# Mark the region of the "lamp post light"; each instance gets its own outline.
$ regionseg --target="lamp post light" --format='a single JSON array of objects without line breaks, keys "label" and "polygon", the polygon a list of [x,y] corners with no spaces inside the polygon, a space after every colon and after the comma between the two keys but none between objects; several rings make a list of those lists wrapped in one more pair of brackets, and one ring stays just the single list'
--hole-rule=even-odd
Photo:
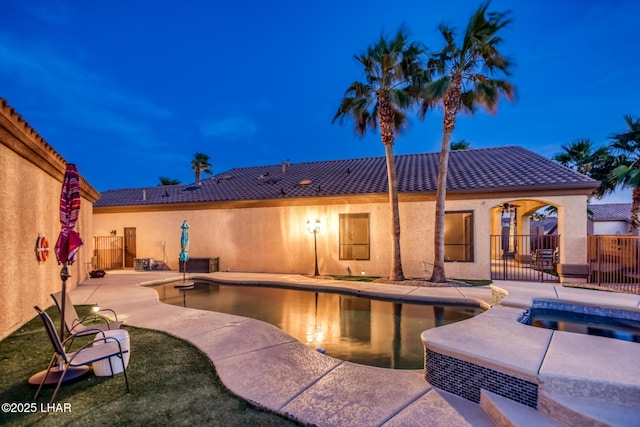
[{"label": "lamp post light", "polygon": [[311,223],[310,219],[307,222],[307,227],[308,231],[314,235],[314,247],[315,263],[315,267],[314,276],[319,276],[318,262],[317,249],[317,235],[321,227],[321,223],[319,219],[316,219],[315,223]]},{"label": "lamp post light", "polygon": [[101,308],[98,303],[96,303],[92,306],[92,310],[94,314],[94,322],[97,321],[97,316],[99,311],[100,313],[101,309]]}]

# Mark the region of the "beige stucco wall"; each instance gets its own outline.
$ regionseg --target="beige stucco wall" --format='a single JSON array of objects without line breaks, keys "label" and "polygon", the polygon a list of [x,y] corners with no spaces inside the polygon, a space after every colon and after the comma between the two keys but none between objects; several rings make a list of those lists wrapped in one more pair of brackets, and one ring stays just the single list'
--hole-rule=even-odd
[{"label": "beige stucco wall", "polygon": [[[348,266],[352,273],[387,277],[390,263],[390,231],[389,208],[385,197],[377,195],[329,199],[274,201],[246,204],[212,204],[193,207],[176,207],[181,210],[150,210],[146,207],[119,209],[96,209],[93,221],[95,236],[107,236],[114,228],[121,236],[125,227],[135,227],[137,239],[137,258],[152,258],[164,262],[172,269],[177,270],[180,245],[181,224],[186,219],[190,225],[190,257],[219,257],[221,271],[238,271],[314,274],[313,235],[306,230],[306,221],[320,219],[323,225],[322,231],[317,235],[319,274],[345,274]],[[530,206],[552,204],[562,207],[561,216],[567,213],[572,216],[570,220],[560,220],[564,224],[585,221],[580,212],[586,213],[586,196],[579,194],[558,195],[553,192],[530,193],[526,198],[512,194],[482,194],[450,195],[446,205],[446,211],[472,211],[474,227],[474,262],[446,262],[446,273],[449,278],[490,279],[490,235],[496,232],[496,207],[513,200],[533,200]],[[400,197],[401,231],[401,245],[403,268],[406,277],[427,277],[431,275],[433,260],[434,204],[432,195],[406,195]],[[339,216],[343,213],[370,213],[371,260],[339,260]],[[560,262],[585,263],[586,251],[582,227],[564,226],[562,240],[569,249]]]},{"label": "beige stucco wall", "polygon": [[[189,253],[191,257],[219,257],[221,271],[251,271],[312,274],[314,267],[314,236],[307,231],[306,221],[320,219],[323,229],[317,236],[319,266],[321,274],[343,274],[349,265],[353,272],[365,270],[369,275],[380,274],[390,255],[387,245],[379,244],[381,235],[387,235],[385,228],[388,222],[387,206],[382,203],[372,204],[342,204],[299,206],[272,206],[232,209],[203,209],[180,211],[143,212],[94,214],[94,236],[106,236],[113,228],[121,236],[125,227],[136,227],[136,258],[152,258],[164,262],[172,269],[178,270],[178,255],[180,251],[181,224],[186,219],[190,226],[190,244]],[[371,261],[341,261],[337,259],[338,239],[338,219],[340,213],[369,213],[372,238]]]},{"label": "beige stucco wall", "polygon": [[[23,121],[4,101],[0,99],[0,188],[0,222],[3,228],[0,243],[0,340],[35,316],[34,305],[47,307],[53,304],[49,294],[61,290],[60,270],[52,250],[60,230],[59,213],[60,192],[66,164],[63,158]],[[76,229],[85,240],[85,245],[79,252],[76,263],[70,267],[71,278],[67,282],[70,290],[87,275],[86,262],[91,253],[92,203],[98,198],[98,193],[83,181],[82,188],[82,203],[80,215]],[[40,232],[50,241],[50,252],[48,260],[39,264],[35,254],[35,243]]]}]

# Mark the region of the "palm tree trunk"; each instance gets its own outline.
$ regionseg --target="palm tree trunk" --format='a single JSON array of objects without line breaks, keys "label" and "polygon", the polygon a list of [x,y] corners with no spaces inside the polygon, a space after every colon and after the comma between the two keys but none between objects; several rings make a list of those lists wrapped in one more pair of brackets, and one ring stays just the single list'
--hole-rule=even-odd
[{"label": "palm tree trunk", "polygon": [[389,190],[389,196],[391,220],[391,235],[392,239],[391,254],[391,264],[389,280],[399,281],[404,279],[402,267],[400,245],[400,225],[398,195],[398,185],[393,151],[394,135],[394,112],[389,99],[389,94],[388,90],[380,90],[377,95],[379,104],[378,119],[380,124],[381,138],[385,148],[385,152]]},{"label": "palm tree trunk", "polygon": [[444,110],[442,143],[439,162],[436,197],[434,243],[434,266],[430,281],[437,283],[442,283],[446,282],[445,266],[444,261],[444,230],[445,210],[446,192],[448,169],[449,147],[456,121],[456,117],[460,102],[461,76],[455,76],[452,82],[452,86],[450,91],[443,100]]},{"label": "palm tree trunk", "polygon": [[444,260],[444,230],[445,208],[449,150],[448,148],[451,138],[451,133],[445,132],[443,135],[442,145],[439,163],[436,198],[435,219],[434,242],[434,266],[430,281],[437,283],[442,283],[446,282],[446,278]]},{"label": "palm tree trunk", "polygon": [[390,143],[385,146],[385,151],[389,189],[389,196],[391,219],[391,231],[392,243],[391,266],[389,279],[396,281],[405,280],[402,267],[400,247],[400,221],[399,217],[398,186],[393,149]]},{"label": "palm tree trunk", "polygon": [[631,221],[630,228],[630,232],[635,235],[637,234],[640,227],[640,188],[636,187],[632,187],[632,200],[631,213],[630,211],[631,216],[630,221]]}]

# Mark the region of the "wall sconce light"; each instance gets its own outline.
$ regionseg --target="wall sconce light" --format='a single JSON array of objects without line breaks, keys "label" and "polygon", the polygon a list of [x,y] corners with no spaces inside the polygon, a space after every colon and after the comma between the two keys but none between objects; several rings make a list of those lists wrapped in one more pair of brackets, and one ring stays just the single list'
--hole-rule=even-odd
[{"label": "wall sconce light", "polygon": [[110,233],[112,236],[116,236],[117,231],[114,229],[113,230],[112,229]]}]

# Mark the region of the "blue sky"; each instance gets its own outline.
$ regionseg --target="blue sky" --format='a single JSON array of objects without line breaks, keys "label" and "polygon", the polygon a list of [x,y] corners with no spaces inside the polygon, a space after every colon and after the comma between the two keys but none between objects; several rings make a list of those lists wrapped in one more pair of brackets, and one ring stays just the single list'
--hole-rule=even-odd
[{"label": "blue sky", "polygon": [[[413,37],[436,51],[442,43],[436,28],[442,21],[463,30],[470,14],[481,2],[464,0],[434,1],[257,1],[240,0],[232,2],[139,0],[130,2],[89,2],[46,0],[3,0],[0,12],[0,94],[69,162],[77,163],[80,173],[98,190],[158,185],[160,175],[187,183],[195,180],[190,163],[196,151],[209,154],[215,174],[237,167],[349,158],[385,155],[378,133],[357,138],[350,123],[330,124],[347,87],[363,75],[352,55],[360,53],[383,32],[390,34],[405,24]],[[460,116],[452,139],[469,141],[474,148],[519,144],[549,158],[560,151],[560,145],[588,137],[597,145],[606,143],[609,135],[624,130],[623,114],[640,115],[640,61],[638,53],[640,2],[633,0],[598,1],[588,0],[492,1],[491,10],[512,10],[513,23],[504,33],[502,51],[514,60],[512,81],[518,90],[515,103],[502,102],[497,115]],[[397,139],[394,149],[397,154],[440,151],[442,111],[434,111],[422,122],[414,118],[409,130]],[[631,201],[625,192],[609,201]]]}]

